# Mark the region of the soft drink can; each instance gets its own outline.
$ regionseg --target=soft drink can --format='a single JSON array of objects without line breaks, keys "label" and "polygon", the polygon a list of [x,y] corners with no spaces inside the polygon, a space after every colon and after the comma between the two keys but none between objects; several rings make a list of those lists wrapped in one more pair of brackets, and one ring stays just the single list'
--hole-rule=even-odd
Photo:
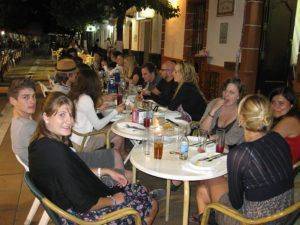
[{"label": "soft drink can", "polygon": [[133,108],[135,109],[132,109],[132,122],[137,123],[139,122],[139,113],[137,108]]}]

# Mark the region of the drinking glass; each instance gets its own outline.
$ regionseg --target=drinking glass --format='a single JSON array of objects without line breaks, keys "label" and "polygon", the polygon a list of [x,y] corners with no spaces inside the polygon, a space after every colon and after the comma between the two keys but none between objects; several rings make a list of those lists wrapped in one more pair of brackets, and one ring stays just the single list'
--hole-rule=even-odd
[{"label": "drinking glass", "polygon": [[200,147],[199,145],[198,151],[201,152],[205,152],[207,140],[208,140],[208,132],[205,130],[199,128],[198,131],[198,140]]},{"label": "drinking glass", "polygon": [[225,152],[224,151],[225,143],[225,130],[223,129],[218,129],[216,132],[217,139],[216,140],[216,152],[221,153]]},{"label": "drinking glass", "polygon": [[117,105],[119,105],[123,103],[123,95],[120,93],[118,93],[117,96]]},{"label": "drinking glass", "polygon": [[162,158],[163,150],[163,136],[161,135],[154,135],[154,158],[156,159],[160,159]]}]

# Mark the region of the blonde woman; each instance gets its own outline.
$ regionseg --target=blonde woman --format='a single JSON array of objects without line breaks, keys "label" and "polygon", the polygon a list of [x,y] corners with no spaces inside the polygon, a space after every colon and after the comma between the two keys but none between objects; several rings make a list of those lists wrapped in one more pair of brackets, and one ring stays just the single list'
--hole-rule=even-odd
[{"label": "blonde woman", "polygon": [[[269,101],[264,97],[260,95],[247,95],[240,103],[238,109],[238,117],[240,124],[244,130],[244,134],[245,142],[230,150],[227,158],[228,180],[228,193],[226,193],[227,187],[227,183],[224,182],[224,193],[214,193],[210,179],[197,192],[197,202],[200,215],[203,213],[206,205],[219,199],[220,202],[239,211],[247,218],[259,218],[271,215],[291,205],[293,201],[293,175],[292,164],[289,147],[285,140],[280,134],[270,131],[272,124],[272,113]],[[227,225],[236,225],[240,223],[223,215],[216,213],[216,220],[218,224]],[[283,220],[270,223],[267,225],[274,225],[285,224]]]},{"label": "blonde woman", "polygon": [[171,110],[176,110],[182,112],[186,120],[192,121],[199,121],[204,113],[206,106],[206,102],[204,97],[199,87],[194,66],[189,63],[181,62],[176,64],[174,72],[174,80],[179,84],[172,99],[168,107]]},{"label": "blonde woman", "polygon": [[143,85],[143,80],[141,70],[137,65],[137,64],[133,55],[128,55],[124,57],[124,75],[126,82],[127,82],[134,85]]}]

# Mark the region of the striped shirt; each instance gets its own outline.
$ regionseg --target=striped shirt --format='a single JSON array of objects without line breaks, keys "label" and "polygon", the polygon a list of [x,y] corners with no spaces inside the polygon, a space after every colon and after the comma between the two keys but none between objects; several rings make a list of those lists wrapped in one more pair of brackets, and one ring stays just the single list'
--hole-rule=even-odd
[{"label": "striped shirt", "polygon": [[278,133],[270,132],[261,138],[252,142],[246,142],[239,145],[230,151],[227,160],[229,192],[229,196],[232,206],[237,209],[240,209],[243,204],[244,197],[250,201],[263,201],[281,194],[293,187],[293,175],[292,164],[289,146],[286,142]]}]

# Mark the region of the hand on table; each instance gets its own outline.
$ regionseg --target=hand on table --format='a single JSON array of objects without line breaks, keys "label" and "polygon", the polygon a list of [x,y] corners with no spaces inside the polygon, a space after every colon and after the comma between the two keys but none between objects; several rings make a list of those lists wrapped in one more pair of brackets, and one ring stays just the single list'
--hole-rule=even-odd
[{"label": "hand on table", "polygon": [[144,96],[149,96],[151,93],[149,90],[145,89],[144,88],[141,92],[141,95]]},{"label": "hand on table", "polygon": [[103,111],[107,109],[110,105],[108,102],[105,102],[101,104],[97,109],[101,111]]},{"label": "hand on table", "polygon": [[116,93],[113,93],[105,95],[104,94],[103,99],[106,101],[113,101],[117,98],[117,94]]},{"label": "hand on table", "polygon": [[124,111],[125,107],[125,103],[123,103],[121,104],[116,107],[117,112],[120,113]]}]

